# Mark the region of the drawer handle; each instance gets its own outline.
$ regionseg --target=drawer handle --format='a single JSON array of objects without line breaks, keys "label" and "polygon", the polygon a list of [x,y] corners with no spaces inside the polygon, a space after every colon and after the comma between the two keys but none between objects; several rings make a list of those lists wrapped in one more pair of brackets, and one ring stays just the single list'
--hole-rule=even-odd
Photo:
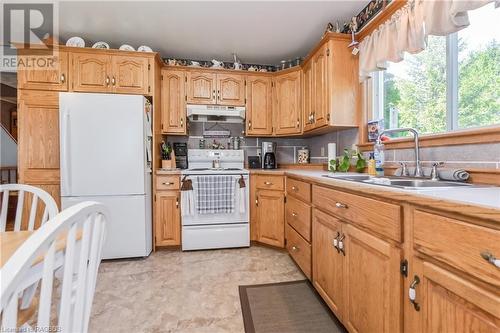
[{"label": "drawer handle", "polygon": [[499,268],[500,268],[500,259],[496,258],[493,254],[487,251],[481,252],[481,257],[493,265]]},{"label": "drawer handle", "polygon": [[345,249],[343,240],[345,239],[345,235],[343,233],[338,240],[338,248],[339,252],[341,252],[344,257],[345,255]]},{"label": "drawer handle", "polygon": [[335,206],[338,208],[345,209],[349,208],[348,207],[347,205],[339,202],[336,202]]},{"label": "drawer handle", "polygon": [[295,217],[299,216],[298,215],[297,213],[293,212],[292,211],[292,216]]},{"label": "drawer handle", "polygon": [[291,189],[294,191],[298,191],[298,188],[294,186],[293,185]]},{"label": "drawer handle", "polygon": [[420,306],[416,301],[416,287],[420,282],[420,278],[416,275],[415,274],[414,279],[410,285],[409,290],[409,299],[412,304],[413,304],[414,308],[416,311],[420,311]]},{"label": "drawer handle", "polygon": [[169,186],[170,185],[174,185],[174,182],[164,182],[161,184]]},{"label": "drawer handle", "polygon": [[180,198],[176,197],[176,208],[179,208],[179,199]]},{"label": "drawer handle", "polygon": [[65,75],[63,72],[60,77],[60,81],[61,83],[65,83],[66,80]]},{"label": "drawer handle", "polygon": [[273,183],[271,182],[266,181],[266,182],[263,183],[266,185],[273,185]]},{"label": "drawer handle", "polygon": [[291,250],[292,249],[293,251],[297,251],[300,249],[296,246],[292,246]]},{"label": "drawer handle", "polygon": [[333,243],[334,248],[336,249],[339,254],[340,250],[339,252],[339,246],[338,248],[340,234],[338,231],[337,234],[332,243]]}]

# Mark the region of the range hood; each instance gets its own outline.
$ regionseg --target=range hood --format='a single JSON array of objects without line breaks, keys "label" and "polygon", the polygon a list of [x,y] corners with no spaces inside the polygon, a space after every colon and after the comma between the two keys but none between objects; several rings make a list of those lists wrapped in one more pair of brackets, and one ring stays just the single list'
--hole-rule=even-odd
[{"label": "range hood", "polygon": [[191,122],[203,122],[236,123],[243,123],[245,118],[245,107],[233,107],[229,106],[209,105],[193,105],[189,104],[191,105],[187,105],[187,116]]}]

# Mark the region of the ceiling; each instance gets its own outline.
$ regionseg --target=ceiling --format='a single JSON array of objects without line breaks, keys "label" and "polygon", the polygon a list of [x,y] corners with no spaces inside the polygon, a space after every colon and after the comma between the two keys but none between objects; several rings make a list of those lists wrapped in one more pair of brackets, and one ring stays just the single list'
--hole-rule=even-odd
[{"label": "ceiling", "polygon": [[81,36],[86,42],[86,46],[91,46],[95,41],[107,41],[113,49],[125,43],[136,48],[141,45],[147,45],[160,53],[162,57],[184,58],[202,60],[210,60],[214,58],[226,61],[232,61],[232,53],[236,53],[243,63],[277,64],[281,61],[305,56],[319,40],[328,22],[334,23],[338,20],[341,24],[358,13],[367,4],[368,0],[333,0],[329,1],[226,1],[222,2],[206,1],[157,1],[147,2],[131,1],[102,2],[86,1],[68,1],[59,3],[59,31],[61,43],[73,36]]}]

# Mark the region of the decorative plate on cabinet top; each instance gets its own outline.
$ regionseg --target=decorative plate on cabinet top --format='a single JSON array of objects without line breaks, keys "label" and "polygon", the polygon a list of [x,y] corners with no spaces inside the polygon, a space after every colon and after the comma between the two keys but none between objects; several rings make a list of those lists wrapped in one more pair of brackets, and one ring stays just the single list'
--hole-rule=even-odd
[{"label": "decorative plate on cabinet top", "polygon": [[76,37],[70,37],[72,38],[68,39],[65,45],[67,46],[74,47],[85,47],[85,41],[80,37],[74,36]]},{"label": "decorative plate on cabinet top", "polygon": [[130,51],[135,51],[135,49],[131,46],[127,44],[124,44],[120,46],[119,49],[119,50]]},{"label": "decorative plate on cabinet top", "polygon": [[153,51],[150,47],[143,45],[138,47],[137,51],[142,52],[153,52]]},{"label": "decorative plate on cabinet top", "polygon": [[94,43],[92,47],[92,48],[101,49],[110,49],[109,44],[105,42],[101,41]]}]

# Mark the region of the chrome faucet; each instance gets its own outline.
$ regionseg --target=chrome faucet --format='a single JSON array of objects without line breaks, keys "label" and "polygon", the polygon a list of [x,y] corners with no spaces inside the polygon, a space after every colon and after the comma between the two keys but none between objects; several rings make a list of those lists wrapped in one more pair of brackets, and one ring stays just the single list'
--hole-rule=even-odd
[{"label": "chrome faucet", "polygon": [[424,173],[420,165],[419,146],[419,135],[416,129],[412,128],[398,128],[394,129],[390,129],[384,130],[380,132],[377,138],[377,144],[381,144],[381,138],[383,134],[389,133],[406,132],[410,132],[413,134],[415,147],[415,168],[414,177],[422,178],[424,177]]}]

